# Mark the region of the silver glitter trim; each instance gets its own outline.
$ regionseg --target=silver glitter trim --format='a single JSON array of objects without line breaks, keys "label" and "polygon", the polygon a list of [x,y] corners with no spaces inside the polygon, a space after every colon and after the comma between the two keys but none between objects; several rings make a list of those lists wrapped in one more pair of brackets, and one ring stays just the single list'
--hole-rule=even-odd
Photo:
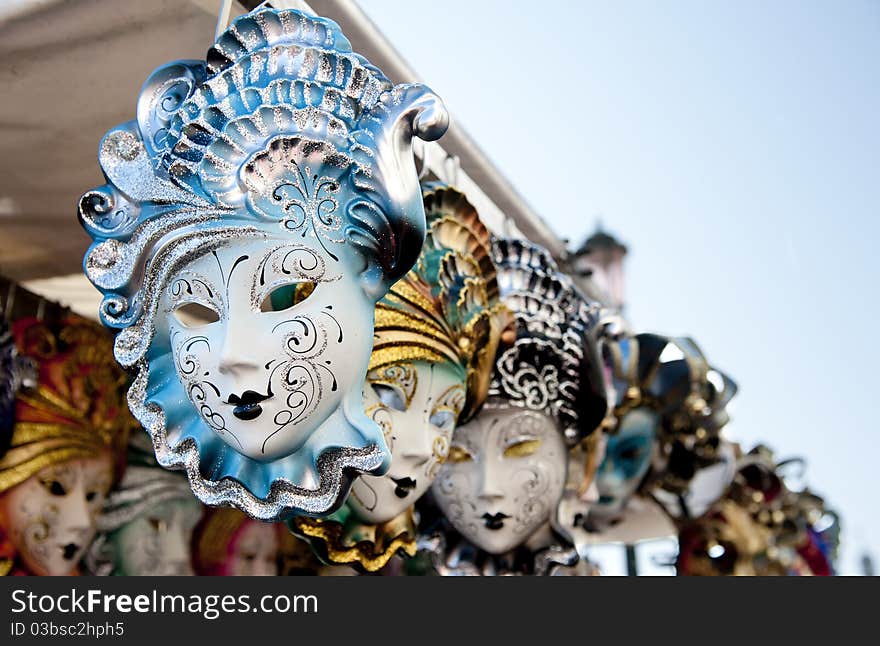
[{"label": "silver glitter trim", "polygon": [[496,264],[501,299],[514,313],[517,324],[517,338],[513,345],[501,352],[497,358],[486,404],[487,408],[519,407],[542,412],[558,420],[566,442],[572,444],[592,432],[607,410],[605,379],[600,363],[597,343],[601,306],[581,293],[567,276],[560,274],[548,251],[527,241],[516,239],[498,239],[493,241],[493,259]]},{"label": "silver glitter trim", "polygon": [[[146,401],[147,367],[156,332],[154,322],[163,286],[188,261],[236,238],[285,234],[296,240],[310,225],[321,244],[329,240],[352,250],[368,295],[376,301],[416,262],[425,234],[424,210],[411,147],[413,137],[434,141],[447,131],[448,116],[441,100],[428,88],[419,84],[395,86],[374,66],[353,51],[335,23],[295,11],[262,8],[236,19],[209,50],[206,61],[180,61],[158,68],[147,80],[138,99],[136,120],[112,129],[101,143],[100,162],[109,184],[87,193],[80,202],[80,221],[95,241],[85,258],[85,273],[104,295],[99,314],[107,326],[120,329],[113,349],[118,362],[139,372],[129,395],[130,408],[150,432],[161,465],[185,469],[196,496],[208,505],[231,504],[260,519],[273,520],[292,513],[326,514],[340,503],[356,471],[377,471],[389,458],[378,446],[333,448],[309,453],[302,467],[317,470],[318,489],[307,489],[280,478],[273,483],[266,499],[259,499],[231,477],[214,481],[199,472],[199,453],[194,439],[175,441],[180,428],[167,429],[165,414],[155,403]],[[302,182],[270,196],[286,201],[292,213],[303,212],[302,224],[254,207],[254,190],[247,184],[283,161],[264,155],[273,145],[282,153],[301,145],[296,164],[305,172]],[[225,452],[220,452],[201,468],[207,473],[222,473]],[[323,145],[326,155],[312,154]],[[156,379],[167,377],[156,367]],[[300,483],[314,481],[290,475]]]},{"label": "silver glitter trim", "polygon": [[369,445],[361,449],[347,448],[327,449],[318,457],[316,466],[320,479],[317,489],[306,489],[281,478],[272,483],[269,494],[265,499],[254,496],[243,484],[230,478],[211,480],[200,473],[200,457],[195,441],[189,438],[180,442],[174,447],[170,446],[167,438],[165,413],[157,405],[146,402],[146,387],[149,376],[149,368],[143,361],[138,367],[137,376],[128,393],[128,403],[131,411],[151,435],[157,460],[163,467],[184,470],[193,492],[200,501],[209,506],[232,506],[259,520],[275,522],[295,514],[319,516],[331,513],[344,498],[357,472],[369,472],[377,470],[384,462],[384,452],[376,445]]}]

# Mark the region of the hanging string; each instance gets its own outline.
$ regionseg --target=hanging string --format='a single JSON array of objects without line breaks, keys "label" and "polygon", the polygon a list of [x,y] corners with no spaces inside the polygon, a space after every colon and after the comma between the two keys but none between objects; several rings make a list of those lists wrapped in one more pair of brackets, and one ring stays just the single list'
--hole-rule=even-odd
[{"label": "hanging string", "polygon": [[459,185],[459,176],[461,168],[460,159],[458,156],[450,155],[447,154],[443,164],[444,176],[444,180],[448,185],[456,187]]},{"label": "hanging string", "polygon": [[224,32],[229,22],[232,6],[232,0],[223,0],[219,11],[217,23],[214,36],[215,40]]}]

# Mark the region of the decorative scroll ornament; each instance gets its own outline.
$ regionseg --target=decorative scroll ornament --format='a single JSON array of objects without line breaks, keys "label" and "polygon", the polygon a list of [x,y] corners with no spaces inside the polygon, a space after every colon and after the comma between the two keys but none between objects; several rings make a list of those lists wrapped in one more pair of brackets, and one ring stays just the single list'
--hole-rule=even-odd
[{"label": "decorative scroll ornament", "polygon": [[309,540],[323,559],[336,564],[351,564],[370,572],[380,569],[398,552],[413,557],[417,543],[411,506],[429,487],[448,454],[451,435],[456,424],[464,420],[486,400],[493,363],[502,332],[513,319],[500,300],[495,267],[491,257],[491,236],[464,195],[452,187],[429,183],[422,188],[429,232],[416,265],[377,305],[374,341],[363,402],[369,416],[382,425],[392,453],[392,469],[383,477],[362,476],[354,485],[345,507],[329,519],[294,518],[290,524],[295,534]]},{"label": "decorative scroll ornament", "polygon": [[209,50],[206,61],[176,62],[154,71],[139,94],[136,119],[106,133],[98,155],[108,183],[82,196],[79,219],[95,241],[84,258],[85,273],[104,295],[100,313],[104,323],[119,330],[114,349],[118,362],[138,372],[128,398],[132,411],[151,434],[158,461],[163,467],[185,469],[195,496],[208,505],[232,505],[259,519],[272,520],[298,513],[322,515],[339,506],[357,472],[384,472],[390,460],[380,428],[361,411],[361,384],[367,368],[375,302],[414,265],[425,235],[425,218],[411,147],[412,137],[434,141],[447,129],[448,118],[441,100],[423,85],[393,85],[379,70],[353,51],[335,22],[294,11],[261,9],[237,18]]},{"label": "decorative scroll ornament", "polygon": [[601,307],[581,294],[567,277],[561,274],[546,250],[523,240],[504,239],[496,241],[493,248],[502,300],[513,311],[516,322],[516,338],[510,346],[501,350],[497,357],[489,393],[489,407],[512,406],[542,412],[557,421],[568,445],[572,446],[597,428],[607,412],[607,391],[595,340]]}]

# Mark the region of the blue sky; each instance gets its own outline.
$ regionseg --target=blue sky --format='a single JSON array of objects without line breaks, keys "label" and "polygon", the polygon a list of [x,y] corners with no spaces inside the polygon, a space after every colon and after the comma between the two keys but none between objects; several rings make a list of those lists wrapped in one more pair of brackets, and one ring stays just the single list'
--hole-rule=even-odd
[{"label": "blue sky", "polygon": [[874,282],[880,268],[876,246],[880,230],[880,2],[862,1],[623,2],[452,0],[361,0],[360,4],[535,209],[561,235],[579,243],[598,223],[625,241],[631,250],[627,265],[629,318],[637,329],[694,336],[713,363],[733,376],[741,386],[728,434],[748,445],[763,440],[781,456],[802,455],[809,461],[808,482],[841,510],[844,518],[844,572],[857,572],[859,556],[868,549],[880,558],[880,517],[875,497],[880,485],[880,442],[871,409],[880,354],[872,333],[879,317]]}]

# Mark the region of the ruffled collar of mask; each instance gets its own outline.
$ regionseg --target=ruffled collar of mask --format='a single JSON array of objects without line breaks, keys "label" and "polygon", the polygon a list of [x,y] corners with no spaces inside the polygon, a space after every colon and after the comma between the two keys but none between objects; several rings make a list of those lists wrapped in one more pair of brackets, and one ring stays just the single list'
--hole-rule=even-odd
[{"label": "ruffled collar of mask", "polygon": [[289,520],[288,525],[293,533],[309,542],[322,560],[332,565],[352,565],[368,572],[376,572],[386,565],[394,555],[404,554],[410,557],[415,556],[417,547],[416,526],[412,507],[388,522],[376,524],[364,523],[345,507],[330,518],[319,519],[302,516]]},{"label": "ruffled collar of mask", "polygon": [[445,519],[441,518],[428,530],[418,537],[418,552],[427,554],[435,573],[444,576],[555,576],[579,565],[580,558],[575,547],[547,526],[538,530],[538,534],[544,528],[549,539],[537,545],[527,542],[506,553],[497,555],[488,553],[473,545],[451,527]]}]

